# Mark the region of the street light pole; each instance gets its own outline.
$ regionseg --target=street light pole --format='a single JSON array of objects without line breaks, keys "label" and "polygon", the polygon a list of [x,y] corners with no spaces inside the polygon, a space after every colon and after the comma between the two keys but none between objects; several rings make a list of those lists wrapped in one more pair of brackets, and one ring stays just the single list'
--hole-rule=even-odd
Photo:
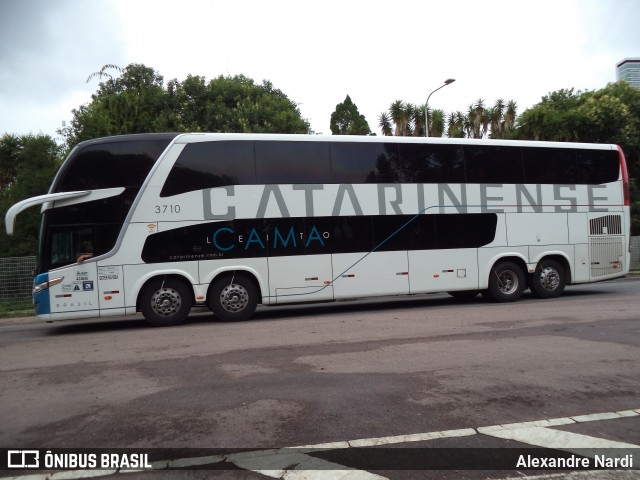
[{"label": "street light pole", "polygon": [[425,136],[428,137],[429,135],[428,112],[428,103],[430,98],[432,94],[450,84],[456,81],[454,80],[456,79],[451,78],[444,80],[444,84],[434,90],[428,95],[426,104],[425,105],[425,132],[426,132]]}]

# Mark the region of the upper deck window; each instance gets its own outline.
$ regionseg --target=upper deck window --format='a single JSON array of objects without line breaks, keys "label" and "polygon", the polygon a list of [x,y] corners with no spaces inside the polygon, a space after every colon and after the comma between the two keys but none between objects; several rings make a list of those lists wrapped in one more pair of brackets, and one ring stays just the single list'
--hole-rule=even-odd
[{"label": "upper deck window", "polygon": [[159,139],[96,142],[80,148],[65,162],[53,188],[52,192],[60,192],[82,190],[90,190],[120,187],[140,187],[143,183],[153,166],[170,141],[166,138]]}]

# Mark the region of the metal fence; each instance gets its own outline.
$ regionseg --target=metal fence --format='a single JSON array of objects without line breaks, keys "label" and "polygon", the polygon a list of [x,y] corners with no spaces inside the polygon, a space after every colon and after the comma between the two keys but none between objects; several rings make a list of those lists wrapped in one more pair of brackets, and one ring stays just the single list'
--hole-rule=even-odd
[{"label": "metal fence", "polygon": [[5,305],[9,305],[14,309],[27,308],[31,305],[31,293],[33,285],[33,274],[36,263],[36,256],[28,257],[0,258],[0,301]]}]

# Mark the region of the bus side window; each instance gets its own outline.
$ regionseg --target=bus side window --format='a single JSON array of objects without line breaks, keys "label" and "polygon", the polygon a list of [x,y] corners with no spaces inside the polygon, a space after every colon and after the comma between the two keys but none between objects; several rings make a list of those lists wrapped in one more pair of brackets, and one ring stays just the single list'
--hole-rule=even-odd
[{"label": "bus side window", "polygon": [[411,144],[399,144],[399,154],[403,171],[402,181],[408,183],[465,183],[464,158],[461,146],[453,145]]},{"label": "bus side window", "polygon": [[585,184],[601,184],[613,182],[618,180],[620,165],[617,151],[611,150],[578,150],[578,163],[579,167],[580,183]]},{"label": "bus side window", "polygon": [[257,181],[261,184],[320,184],[331,183],[329,146],[326,142],[256,141],[255,146]]},{"label": "bus side window", "polygon": [[230,185],[252,185],[256,183],[253,141],[214,141],[209,142],[194,143],[186,145],[171,170],[160,193],[160,197],[166,197],[188,192]]},{"label": "bus side window", "polygon": [[467,182],[474,183],[487,184],[524,183],[524,171],[522,161],[522,151],[520,147],[491,146],[472,145],[474,146],[464,146],[464,152]]},{"label": "bus side window", "polygon": [[401,181],[402,171],[397,145],[390,143],[366,143],[332,142],[331,150],[332,183],[345,184],[384,183],[397,183]]},{"label": "bus side window", "polygon": [[575,149],[569,148],[527,148],[523,150],[523,156],[525,171],[525,183],[534,184],[578,184],[578,168]]}]

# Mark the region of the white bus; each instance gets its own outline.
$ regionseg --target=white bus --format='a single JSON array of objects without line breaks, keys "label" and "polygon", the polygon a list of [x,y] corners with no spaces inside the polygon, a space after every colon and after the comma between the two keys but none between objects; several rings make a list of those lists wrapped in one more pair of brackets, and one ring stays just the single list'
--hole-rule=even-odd
[{"label": "white bus", "polygon": [[258,304],[271,305],[445,291],[465,299],[481,293],[499,302],[516,301],[528,287],[536,297],[549,298],[561,295],[566,285],[606,280],[628,274],[630,255],[630,201],[627,169],[621,148],[611,145],[421,138],[227,134],[146,134],[104,138],[80,143],[70,154],[55,177],[49,194],[16,203],[6,214],[7,233],[11,233],[16,215],[28,206],[42,204],[42,221],[34,301],[37,316],[48,321],[141,313],[154,326],[182,324],[194,305],[206,305],[222,321],[249,319]]}]

